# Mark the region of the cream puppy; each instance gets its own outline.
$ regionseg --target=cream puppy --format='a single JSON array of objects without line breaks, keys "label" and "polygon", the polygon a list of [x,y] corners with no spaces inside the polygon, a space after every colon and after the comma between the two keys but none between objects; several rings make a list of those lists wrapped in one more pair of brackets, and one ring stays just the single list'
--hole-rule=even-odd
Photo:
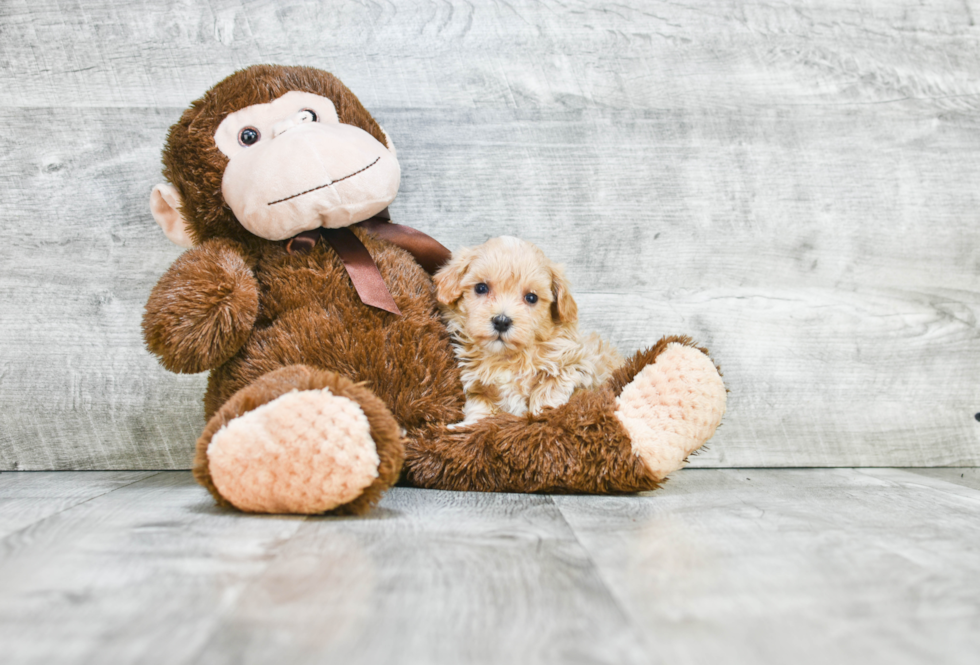
[{"label": "cream puppy", "polygon": [[619,353],[595,334],[583,339],[578,332],[577,309],[561,267],[553,263],[534,244],[509,236],[501,236],[476,247],[460,249],[435,276],[437,298],[453,342],[467,399],[464,409],[464,421],[455,426],[468,425],[488,415],[503,412],[519,415],[540,413],[542,409],[564,404],[577,389],[597,387],[625,362]]}]

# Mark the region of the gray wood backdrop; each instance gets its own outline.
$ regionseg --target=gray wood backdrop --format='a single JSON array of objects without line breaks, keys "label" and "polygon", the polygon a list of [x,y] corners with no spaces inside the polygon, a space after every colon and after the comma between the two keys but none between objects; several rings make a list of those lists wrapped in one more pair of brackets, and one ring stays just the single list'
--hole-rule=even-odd
[{"label": "gray wood backdrop", "polygon": [[728,419],[695,466],[978,465],[980,455],[980,335],[976,321],[980,302],[980,3],[957,0],[842,0],[765,4],[719,0],[586,2],[175,2],[4,0],[0,13],[0,469],[185,469],[203,420],[204,377],[166,373],[142,347],[138,324],[149,290],[180,250],[167,242],[148,214],[148,191],[160,178],[159,153],[168,127],[191,101],[235,69],[261,62],[314,65],[337,73],[377,116],[398,146],[404,181],[392,215],[456,247],[505,233],[526,237],[569,266],[586,328],[599,330],[629,352],[669,333],[689,333],[711,348],[731,388]]}]

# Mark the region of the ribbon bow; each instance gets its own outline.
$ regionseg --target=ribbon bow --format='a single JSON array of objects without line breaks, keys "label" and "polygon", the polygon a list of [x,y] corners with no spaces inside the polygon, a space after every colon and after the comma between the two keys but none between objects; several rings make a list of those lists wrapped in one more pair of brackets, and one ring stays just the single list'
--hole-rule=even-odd
[{"label": "ribbon bow", "polygon": [[[338,254],[362,302],[367,305],[375,307],[399,316],[401,313],[383,280],[377,265],[366,248],[349,227],[334,229],[320,228],[298,234],[286,242],[286,249],[290,254],[307,253],[313,249],[322,236]],[[391,223],[387,208],[380,213],[369,219],[353,225],[367,230],[409,252],[424,269],[431,274],[448,261],[451,255],[450,251],[437,241],[424,233],[410,227]]]}]

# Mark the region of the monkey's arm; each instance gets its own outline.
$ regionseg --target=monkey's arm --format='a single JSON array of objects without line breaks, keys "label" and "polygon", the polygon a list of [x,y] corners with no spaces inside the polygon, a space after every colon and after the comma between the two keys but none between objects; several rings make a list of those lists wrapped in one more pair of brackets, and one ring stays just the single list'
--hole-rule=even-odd
[{"label": "monkey's arm", "polygon": [[197,373],[219,366],[233,356],[247,340],[257,316],[259,299],[258,285],[237,244],[226,240],[210,240],[180,256],[156,284],[146,305],[142,325],[144,336],[148,349],[160,358],[161,363],[170,371],[181,373]]}]

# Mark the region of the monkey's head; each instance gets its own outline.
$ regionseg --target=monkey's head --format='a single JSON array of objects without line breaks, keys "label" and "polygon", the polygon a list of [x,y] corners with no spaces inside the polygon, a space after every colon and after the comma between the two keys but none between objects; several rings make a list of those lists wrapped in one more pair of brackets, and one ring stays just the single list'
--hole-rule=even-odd
[{"label": "monkey's head", "polygon": [[151,212],[170,240],[186,248],[214,237],[230,238],[252,245],[262,240],[279,241],[319,227],[339,228],[363,221],[384,210],[396,196],[400,181],[400,169],[391,141],[357,98],[333,75],[313,68],[260,65],[241,70],[223,80],[192,104],[170,131],[163,154],[164,174],[169,183],[157,185],[151,195]]}]

